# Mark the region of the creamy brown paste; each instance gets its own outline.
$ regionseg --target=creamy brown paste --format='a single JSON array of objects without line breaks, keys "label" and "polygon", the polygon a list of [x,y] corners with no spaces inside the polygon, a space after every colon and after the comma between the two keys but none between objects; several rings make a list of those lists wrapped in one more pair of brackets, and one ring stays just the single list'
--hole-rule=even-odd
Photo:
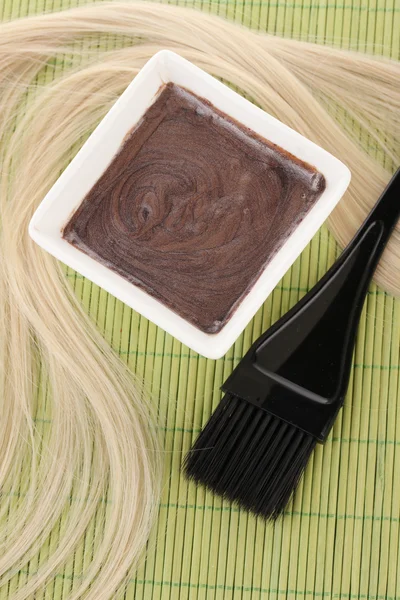
[{"label": "creamy brown paste", "polygon": [[168,84],[161,91],[156,100],[126,140],[118,153],[67,224],[63,233],[64,238],[79,249],[143,289],[203,331],[213,333],[220,331],[238,304],[251,288],[269,261],[325,189],[325,178],[313,168],[229,118],[205,100],[174,84]]}]

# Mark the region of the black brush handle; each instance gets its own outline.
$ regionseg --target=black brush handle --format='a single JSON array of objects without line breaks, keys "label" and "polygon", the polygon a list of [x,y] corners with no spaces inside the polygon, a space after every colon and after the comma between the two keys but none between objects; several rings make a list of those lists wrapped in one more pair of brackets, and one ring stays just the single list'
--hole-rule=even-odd
[{"label": "black brush handle", "polygon": [[382,253],[400,215],[400,168],[392,179],[363,225],[335,263],[316,285],[297,304],[254,343],[244,358],[222,387],[224,391],[239,396],[313,435],[323,442],[326,437],[343,402],[348,387],[355,336],[367,290]]}]

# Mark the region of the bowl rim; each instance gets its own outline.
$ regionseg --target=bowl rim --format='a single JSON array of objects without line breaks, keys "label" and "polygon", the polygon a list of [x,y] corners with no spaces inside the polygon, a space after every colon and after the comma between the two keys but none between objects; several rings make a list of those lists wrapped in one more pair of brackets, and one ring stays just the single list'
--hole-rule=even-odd
[{"label": "bowl rim", "polygon": [[[49,191],[36,210],[29,224],[29,234],[36,243],[55,257],[119,299],[186,345],[206,358],[217,359],[222,357],[233,344],[257,311],[338,203],[349,184],[351,176],[349,169],[335,157],[249,101],[195,65],[170,50],[160,50],[146,63],[93,132]],[[62,238],[63,227],[114,157],[123,140],[154,100],[160,87],[160,83],[174,82],[207,99],[230,117],[317,168],[326,178],[326,188],[320,197],[273,257],[219,332],[210,334],[203,332],[140,288],[79,250]],[[132,117],[132,101],[135,101],[135,111]],[[124,131],[124,117],[127,125]]]}]

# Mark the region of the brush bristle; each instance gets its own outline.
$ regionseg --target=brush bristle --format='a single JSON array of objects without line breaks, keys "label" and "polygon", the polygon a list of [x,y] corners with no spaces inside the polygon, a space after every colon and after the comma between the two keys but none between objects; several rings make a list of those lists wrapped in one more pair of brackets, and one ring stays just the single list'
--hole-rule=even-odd
[{"label": "brush bristle", "polygon": [[314,437],[237,397],[226,395],[222,400],[185,459],[184,469],[189,478],[204,485],[209,489],[251,511],[268,519],[276,519],[285,509],[299,481],[317,441]]}]

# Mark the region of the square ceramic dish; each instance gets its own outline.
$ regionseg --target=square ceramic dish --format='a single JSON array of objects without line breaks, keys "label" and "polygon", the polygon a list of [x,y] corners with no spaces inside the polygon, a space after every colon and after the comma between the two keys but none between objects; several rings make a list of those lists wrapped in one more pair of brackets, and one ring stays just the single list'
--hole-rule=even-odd
[{"label": "square ceramic dish", "polygon": [[[350,172],[346,166],[330,154],[251,103],[194,65],[170,51],[162,50],[151,58],[111,109],[40,204],[30,223],[29,232],[34,241],[57,258],[118,298],[194,350],[206,357],[216,359],[224,355],[289,268],[340,200],[350,181]],[[217,108],[263,137],[316,168],[326,179],[326,189],[311,209],[267,265],[263,272],[222,329],[216,334],[204,333],[141,289],[79,250],[62,238],[62,231],[71,216],[106,169],[121,146],[126,136],[138,122],[154,100],[161,86],[169,82],[173,82],[208,100]]]}]

